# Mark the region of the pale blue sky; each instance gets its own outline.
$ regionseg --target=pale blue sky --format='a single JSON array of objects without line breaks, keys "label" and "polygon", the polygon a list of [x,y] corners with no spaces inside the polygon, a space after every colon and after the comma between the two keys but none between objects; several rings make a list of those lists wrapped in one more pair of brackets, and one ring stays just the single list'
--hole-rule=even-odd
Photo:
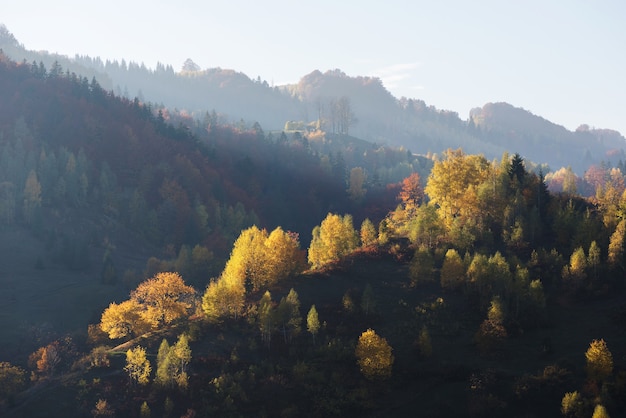
[{"label": "pale blue sky", "polygon": [[141,62],[152,68],[159,61],[179,69],[186,58],[191,58],[203,68],[220,67],[234,69],[277,85],[295,82],[315,69],[322,71],[338,68],[351,76],[378,76],[393,95],[420,99],[440,109],[454,110],[465,120],[470,109],[489,102],[504,101],[523,108],[572,130],[583,123],[600,128],[612,128],[626,134],[626,4],[623,0],[427,1],[358,1],[318,0],[307,3],[295,0],[244,1],[240,0],[216,1],[113,0],[94,2],[63,0],[1,0],[0,19],[26,48],[54,52],[72,56],[76,53],[96,57]]}]

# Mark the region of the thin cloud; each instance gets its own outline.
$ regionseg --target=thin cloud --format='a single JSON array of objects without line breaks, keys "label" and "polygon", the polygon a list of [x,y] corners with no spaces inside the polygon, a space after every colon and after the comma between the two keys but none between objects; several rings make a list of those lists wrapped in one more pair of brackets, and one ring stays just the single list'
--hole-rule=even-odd
[{"label": "thin cloud", "polygon": [[[401,63],[388,66],[372,71],[371,75],[380,78],[388,89],[395,89],[404,81],[413,77],[414,70],[418,69],[421,65],[418,61],[413,63]],[[420,85],[418,89],[424,89]],[[412,89],[416,87],[411,87]]]}]

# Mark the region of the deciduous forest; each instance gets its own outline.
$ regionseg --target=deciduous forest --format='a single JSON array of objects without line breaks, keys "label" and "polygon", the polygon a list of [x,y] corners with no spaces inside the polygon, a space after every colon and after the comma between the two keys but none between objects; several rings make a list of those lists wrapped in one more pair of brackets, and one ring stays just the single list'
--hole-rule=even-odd
[{"label": "deciduous forest", "polygon": [[[0,52],[0,262],[0,415],[11,417],[65,416],[180,417],[410,416],[613,417],[626,415],[626,315],[625,288],[626,190],[623,162],[607,160],[589,165],[582,174],[567,166],[555,171],[513,148],[493,157],[459,147],[435,153],[360,140],[350,128],[358,122],[346,95],[328,102],[333,109],[314,123],[285,120],[285,130],[265,130],[260,122],[227,122],[216,111],[188,112],[123,94],[55,63],[17,61]],[[500,105],[475,110],[461,137],[480,135],[501,147],[501,132],[490,117],[508,107]],[[410,102],[404,108],[416,112],[421,104]],[[582,129],[576,139],[596,135]],[[440,120],[447,115],[430,110]]]}]

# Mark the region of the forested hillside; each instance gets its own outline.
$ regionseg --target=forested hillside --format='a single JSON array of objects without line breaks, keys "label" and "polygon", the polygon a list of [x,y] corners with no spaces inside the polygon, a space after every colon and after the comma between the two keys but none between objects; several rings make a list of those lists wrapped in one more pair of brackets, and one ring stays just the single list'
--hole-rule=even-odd
[{"label": "forested hillside", "polygon": [[[626,312],[625,293],[626,187],[618,133],[582,127],[575,134],[507,104],[485,105],[467,122],[415,100],[393,98],[376,78],[350,78],[340,71],[312,72],[299,85],[277,89],[228,71],[198,70],[190,61],[179,74],[166,66],[155,71],[85,58],[17,61],[0,51],[0,415],[37,417],[56,416],[190,417],[199,416],[471,416],[552,417],[626,415]],[[127,75],[132,69],[156,84],[170,76],[182,90],[210,80],[225,90],[197,90],[226,105],[245,101],[248,93],[221,99],[224,91],[256,89],[269,114],[289,102],[306,117],[287,119],[283,129],[270,129],[256,119],[227,121],[220,108],[174,109],[171,103],[126,95],[105,72],[107,66]],[[518,142],[554,145],[565,168],[551,172],[522,153],[501,152]],[[584,162],[597,163],[576,176],[579,153],[592,143]],[[82,68],[103,66],[89,78],[74,69],[78,62]],[[4,30],[0,34],[17,52],[24,49]],[[386,146],[392,136],[418,148]]]},{"label": "forested hillside", "polygon": [[[98,308],[162,266],[195,259],[184,275],[188,281],[201,287],[222,268],[231,246],[241,230],[254,224],[272,228],[280,225],[291,231],[309,231],[329,210],[352,211],[361,218],[381,219],[396,204],[394,186],[387,188],[415,170],[427,173],[431,163],[401,150],[379,147],[346,136],[318,133],[309,141],[297,133],[266,135],[258,124],[247,130],[219,123],[214,114],[207,113],[200,121],[164,108],[157,109],[136,99],[131,101],[105,91],[94,77],[91,81],[56,66],[49,69],[39,64],[16,63],[3,56],[0,65],[0,175],[0,223],[5,232],[6,245],[12,245],[35,271],[23,273],[27,276],[57,277],[59,270],[82,276],[70,283],[116,284],[93,302]],[[23,318],[9,305],[3,306],[3,313],[10,321],[24,321],[24,329],[45,322],[57,331],[69,331],[93,314],[94,307],[76,304],[69,309],[81,311],[68,322],[46,317],[45,309]],[[66,285],[51,279],[45,282],[61,288]],[[15,301],[17,291],[5,294],[8,300]],[[24,231],[30,238],[14,241],[8,237],[24,236]],[[303,234],[302,242],[307,243],[310,237]],[[36,244],[28,244],[32,233]],[[1,350],[16,350],[12,345]]]}]

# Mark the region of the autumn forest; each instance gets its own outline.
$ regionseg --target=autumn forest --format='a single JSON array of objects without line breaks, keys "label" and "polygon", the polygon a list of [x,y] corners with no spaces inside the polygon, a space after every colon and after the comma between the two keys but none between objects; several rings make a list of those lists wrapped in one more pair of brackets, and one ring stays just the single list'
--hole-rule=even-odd
[{"label": "autumn forest", "polygon": [[[318,112],[308,121],[286,117],[283,130],[268,129],[256,120],[230,119],[218,109],[184,110],[130,95],[54,62],[16,60],[0,51],[0,261],[0,416],[14,417],[72,416],[81,417],[404,416],[616,417],[626,415],[626,280],[626,168],[619,151],[607,152],[605,161],[581,158],[559,169],[527,156],[511,142],[502,153],[502,131],[487,128],[485,119],[507,107],[486,107],[467,122],[416,102],[399,104],[408,123],[421,129],[409,147],[355,137],[376,121],[355,113],[358,105],[346,95],[318,102]],[[435,131],[469,145],[436,149]],[[557,139],[584,142],[598,133],[581,128],[580,132]],[[271,91],[274,109],[285,92]],[[477,137],[493,146],[482,154]],[[253,81],[256,93],[269,87]],[[84,57],[76,61],[88,69],[90,60]]]}]

